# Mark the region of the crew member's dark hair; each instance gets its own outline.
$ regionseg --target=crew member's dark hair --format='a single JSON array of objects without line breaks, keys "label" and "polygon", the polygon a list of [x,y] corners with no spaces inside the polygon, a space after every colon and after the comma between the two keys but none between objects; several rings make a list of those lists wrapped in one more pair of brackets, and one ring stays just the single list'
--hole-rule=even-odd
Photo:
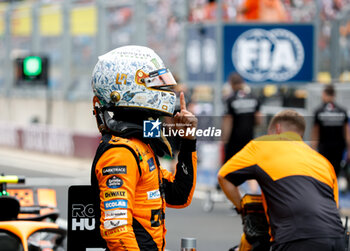
[{"label": "crew member's dark hair", "polygon": [[324,89],[323,91],[325,91],[323,92],[329,96],[335,96],[336,92],[334,86],[332,85],[327,85]]},{"label": "crew member's dark hair", "polygon": [[274,127],[276,124],[280,124],[287,129],[289,129],[298,133],[302,136],[304,134],[306,126],[305,120],[303,116],[297,112],[293,110],[285,110],[278,113],[272,118],[270,122],[269,127],[270,128]]},{"label": "crew member's dark hair", "polygon": [[244,83],[244,80],[243,79],[238,73],[234,72],[230,74],[229,79],[230,84],[234,84],[233,85]]}]

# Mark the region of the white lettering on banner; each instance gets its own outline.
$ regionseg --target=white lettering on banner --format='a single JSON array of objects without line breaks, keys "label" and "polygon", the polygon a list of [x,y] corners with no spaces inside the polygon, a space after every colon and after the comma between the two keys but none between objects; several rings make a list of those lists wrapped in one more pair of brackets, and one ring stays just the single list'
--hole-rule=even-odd
[{"label": "white lettering on banner", "polygon": [[273,54],[271,70],[275,72],[279,71],[280,68],[284,67],[289,70],[294,71],[295,67],[297,67],[296,63],[295,65],[296,60],[295,56],[293,52],[293,48],[290,42],[288,41],[284,41],[282,40],[277,43]]},{"label": "white lettering on banner", "polygon": [[257,53],[258,51],[256,47],[257,45],[255,41],[247,41],[239,40],[236,42],[237,50],[243,55],[245,55],[246,56],[239,59],[241,59],[240,66],[241,68],[246,69],[251,67],[251,62],[256,60],[257,58]]},{"label": "white lettering on banner", "polygon": [[23,129],[22,140],[23,138],[23,149],[30,150],[66,155],[74,155],[74,145],[73,138],[70,132],[53,128],[48,127],[44,125],[33,125]]},{"label": "white lettering on banner", "polygon": [[194,74],[196,74],[200,73],[201,69],[201,46],[200,41],[196,40],[190,40],[187,47],[187,62],[188,62],[187,66],[189,67],[189,71]]},{"label": "white lettering on banner", "polygon": [[79,230],[81,231],[88,230],[90,231],[95,229],[95,219],[93,218],[73,218],[72,221],[72,230],[74,231]]},{"label": "white lettering on banner", "polygon": [[270,63],[270,57],[271,45],[268,41],[264,40],[261,43],[261,47],[262,49],[260,53],[259,67],[264,70],[268,70]]},{"label": "white lettering on banner", "polygon": [[87,230],[93,230],[95,229],[95,225],[94,212],[93,205],[91,204],[86,205],[80,204],[73,204],[72,207],[72,231],[76,231],[78,230],[82,231]]},{"label": "white lettering on banner", "polygon": [[94,217],[94,211],[93,204],[89,204],[85,205],[81,204],[73,204],[72,207],[72,217],[87,217],[91,218]]},{"label": "white lettering on banner", "polygon": [[207,73],[212,73],[216,71],[217,64],[216,47],[216,41],[212,38],[206,38],[203,42],[203,46],[202,50],[203,54],[203,61],[204,71]]},{"label": "white lettering on banner", "polygon": [[270,30],[260,29],[251,29],[245,32],[238,37],[232,49],[232,60],[237,72],[247,79],[253,81],[264,81],[268,80],[277,81],[285,81],[294,77],[300,70],[304,62],[304,57],[305,57],[303,45],[297,36],[288,30],[279,28]]}]

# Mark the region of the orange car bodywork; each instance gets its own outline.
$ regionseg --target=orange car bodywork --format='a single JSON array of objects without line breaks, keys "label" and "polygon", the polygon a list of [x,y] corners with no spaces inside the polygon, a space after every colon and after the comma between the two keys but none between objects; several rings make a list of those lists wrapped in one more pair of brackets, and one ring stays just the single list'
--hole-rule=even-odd
[{"label": "orange car bodywork", "polygon": [[[50,207],[46,208],[40,209],[40,215],[46,214],[54,211],[53,208],[57,208],[56,192],[54,189],[40,188],[35,189],[31,188],[11,188],[6,190],[11,196],[16,197],[19,201],[21,207],[28,207],[37,205]],[[38,215],[32,214],[21,214],[17,215],[19,220],[24,219],[29,220],[31,217],[34,218]]]},{"label": "orange car bodywork", "polygon": [[20,221],[2,221],[4,222],[0,222],[0,229],[8,231],[15,235],[21,240],[23,247],[24,251],[28,251],[28,247],[27,240],[28,239],[30,235],[39,230],[46,229],[56,229],[60,228],[56,224],[47,222],[42,222]]}]

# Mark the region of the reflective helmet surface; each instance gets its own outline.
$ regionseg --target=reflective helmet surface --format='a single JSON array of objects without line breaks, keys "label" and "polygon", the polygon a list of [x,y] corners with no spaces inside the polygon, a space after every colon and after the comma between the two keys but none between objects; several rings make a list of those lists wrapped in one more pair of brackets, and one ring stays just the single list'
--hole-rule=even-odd
[{"label": "reflective helmet surface", "polygon": [[149,112],[157,113],[160,115],[166,115],[170,116],[174,113],[176,97],[172,91],[166,90],[167,87],[177,84],[171,73],[164,65],[163,61],[152,49],[141,46],[124,46],[113,50],[99,57],[99,59],[93,71],[92,78],[92,88],[95,95],[98,99],[102,107],[106,107],[111,110],[120,108],[125,109],[140,109],[141,111],[145,109]]}]

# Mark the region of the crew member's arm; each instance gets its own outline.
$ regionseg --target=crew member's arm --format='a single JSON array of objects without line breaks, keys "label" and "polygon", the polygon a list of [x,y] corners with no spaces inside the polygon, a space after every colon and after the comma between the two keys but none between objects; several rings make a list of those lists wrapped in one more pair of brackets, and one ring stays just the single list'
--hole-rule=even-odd
[{"label": "crew member's arm", "polygon": [[224,165],[219,171],[218,176],[218,180],[221,187],[228,199],[235,205],[238,210],[241,210],[241,204],[240,206],[241,197],[238,188],[244,181],[255,178],[256,163],[254,141],[251,141],[239,152],[230,159]]},{"label": "crew member's arm", "polygon": [[[197,164],[196,143],[196,139],[195,135],[188,135],[184,134],[181,140],[181,144],[175,176],[166,170],[162,170],[165,196],[166,202],[168,207],[181,208],[188,206],[191,202],[196,183],[196,168]],[[180,94],[180,105],[181,111],[175,115],[174,121],[177,129],[187,131],[187,129],[192,129],[197,127],[198,121],[194,115],[186,109],[186,104],[183,91]]]},{"label": "crew member's arm", "polygon": [[241,210],[241,206],[240,202],[241,200],[241,196],[238,187],[233,184],[222,176],[218,175],[218,181],[220,185],[220,186],[228,199],[232,202],[239,212]]},{"label": "crew member's arm", "polygon": [[130,150],[124,147],[114,147],[104,153],[98,162],[95,170],[99,185],[100,193],[100,202],[101,216],[100,221],[101,223],[100,228],[101,236],[105,239],[110,250],[140,250],[136,240],[132,225],[133,221],[133,214],[134,200],[136,185],[139,179],[140,175],[136,159]]},{"label": "crew member's arm", "polygon": [[256,111],[254,114],[254,121],[256,126],[258,126],[262,124],[262,115],[260,111]]},{"label": "crew member's arm", "polygon": [[319,126],[318,124],[314,124],[313,129],[312,127],[311,142],[311,147],[315,150],[317,150],[318,146],[319,138]]},{"label": "crew member's arm", "polygon": [[227,144],[229,140],[233,126],[233,122],[234,122],[233,116],[229,115],[230,114],[225,114],[222,119],[222,123],[221,127],[222,131],[222,142],[225,144]]},{"label": "crew member's arm", "polygon": [[234,121],[233,112],[230,102],[230,99],[226,100],[224,115],[223,115],[221,127],[222,133],[221,139],[224,144],[227,144],[231,135],[232,129],[234,125]]},{"label": "crew member's arm", "polygon": [[258,126],[262,124],[262,112],[261,114],[260,109],[261,103],[259,99],[255,99],[257,100],[257,104],[255,108],[254,118],[254,122],[255,126]]}]

